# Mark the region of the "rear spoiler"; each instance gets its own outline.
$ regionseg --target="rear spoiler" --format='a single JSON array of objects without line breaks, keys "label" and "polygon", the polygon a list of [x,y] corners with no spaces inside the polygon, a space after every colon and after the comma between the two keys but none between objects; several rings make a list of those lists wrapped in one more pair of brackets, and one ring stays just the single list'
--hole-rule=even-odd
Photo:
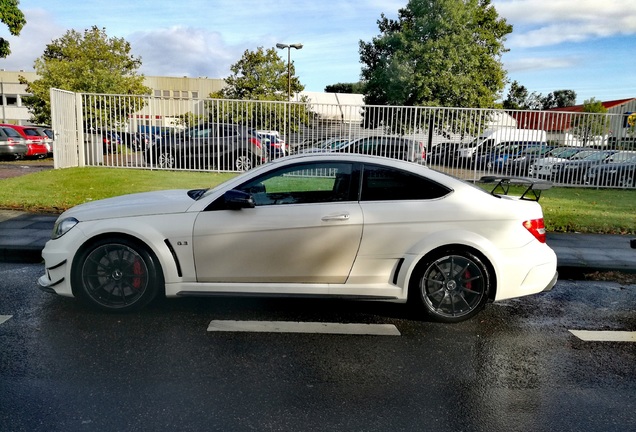
[{"label": "rear spoiler", "polygon": [[522,186],[526,188],[519,199],[533,201],[539,201],[542,191],[550,189],[553,185],[552,182],[536,179],[521,177],[497,176],[482,176],[479,181],[481,183],[495,183],[495,187],[491,190],[491,194],[497,196],[508,195],[510,186]]}]

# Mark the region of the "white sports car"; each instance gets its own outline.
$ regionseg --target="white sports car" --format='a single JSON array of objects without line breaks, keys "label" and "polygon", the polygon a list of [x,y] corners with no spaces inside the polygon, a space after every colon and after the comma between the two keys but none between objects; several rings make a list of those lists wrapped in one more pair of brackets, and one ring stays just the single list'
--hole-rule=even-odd
[{"label": "white sports car", "polygon": [[435,321],[458,322],[476,315],[488,302],[533,294],[551,289],[556,282],[556,255],[546,244],[542,210],[536,200],[487,192],[476,186],[419,165],[380,157],[345,154],[308,154],[279,159],[246,172],[211,190],[175,190],[128,195],[80,205],[61,214],[43,252],[46,270],[39,283],[43,290],[73,297],[110,312],[140,309],[159,295],[172,296],[231,295],[333,297],[401,302],[412,301]]}]

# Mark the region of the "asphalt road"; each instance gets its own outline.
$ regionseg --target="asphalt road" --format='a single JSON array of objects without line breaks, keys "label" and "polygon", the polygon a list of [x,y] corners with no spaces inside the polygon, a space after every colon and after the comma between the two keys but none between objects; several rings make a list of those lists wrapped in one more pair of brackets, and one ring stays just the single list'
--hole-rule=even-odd
[{"label": "asphalt road", "polygon": [[[611,335],[636,331],[636,286],[609,282],[560,281],[550,293],[490,305],[478,318],[452,326],[421,321],[402,305],[340,301],[222,298],[164,300],[136,314],[114,315],[88,310],[75,301],[40,292],[34,283],[43,270],[42,264],[0,264],[0,431],[203,431],[547,431],[636,431],[636,342],[584,341],[569,330],[602,330]],[[384,324],[396,327],[400,335],[386,336],[207,331],[212,320]]]}]

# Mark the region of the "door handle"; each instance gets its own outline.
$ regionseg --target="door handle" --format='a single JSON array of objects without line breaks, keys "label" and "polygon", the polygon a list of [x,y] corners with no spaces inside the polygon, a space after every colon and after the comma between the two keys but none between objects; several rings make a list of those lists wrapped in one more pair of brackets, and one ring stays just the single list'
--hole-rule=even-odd
[{"label": "door handle", "polygon": [[337,214],[327,215],[322,217],[321,220],[326,222],[329,221],[345,221],[349,220],[350,216],[348,213],[343,213],[341,214]]}]

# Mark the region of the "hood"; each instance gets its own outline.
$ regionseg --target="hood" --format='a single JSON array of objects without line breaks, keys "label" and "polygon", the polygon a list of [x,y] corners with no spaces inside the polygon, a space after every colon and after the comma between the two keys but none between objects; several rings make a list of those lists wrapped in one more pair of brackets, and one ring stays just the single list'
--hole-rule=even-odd
[{"label": "hood", "polygon": [[74,217],[80,221],[137,216],[185,212],[195,201],[188,196],[188,190],[169,190],[148,192],[126,195],[85,203],[74,207],[63,213],[60,217]]}]

